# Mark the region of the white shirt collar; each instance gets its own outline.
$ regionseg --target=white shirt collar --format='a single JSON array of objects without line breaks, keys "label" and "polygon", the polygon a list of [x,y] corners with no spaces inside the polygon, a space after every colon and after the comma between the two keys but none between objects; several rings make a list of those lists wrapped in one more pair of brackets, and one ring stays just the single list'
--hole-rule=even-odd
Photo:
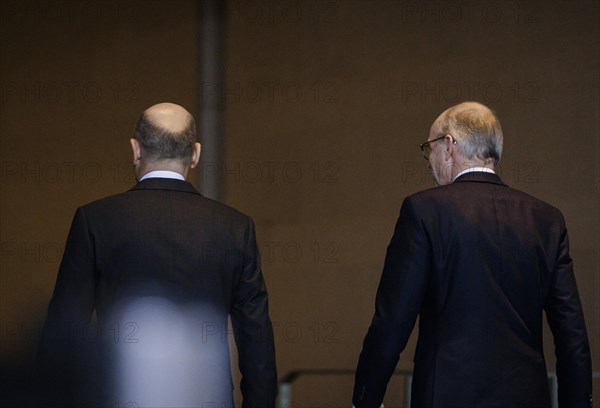
[{"label": "white shirt collar", "polygon": [[157,171],[152,171],[148,173],[141,177],[139,181],[141,181],[148,178],[163,178],[176,179],[184,181],[185,180],[184,176],[176,172],[164,170],[155,170]]},{"label": "white shirt collar", "polygon": [[491,168],[484,167],[474,166],[476,167],[471,167],[466,169],[462,171],[454,177],[452,181],[454,182],[457,178],[464,174],[472,172],[483,172],[495,174],[494,170],[490,169]]}]

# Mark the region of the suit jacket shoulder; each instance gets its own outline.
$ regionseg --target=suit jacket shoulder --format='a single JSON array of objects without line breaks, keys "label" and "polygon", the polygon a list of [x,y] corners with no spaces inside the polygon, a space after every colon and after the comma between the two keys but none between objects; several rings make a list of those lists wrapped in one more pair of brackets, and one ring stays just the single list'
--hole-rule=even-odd
[{"label": "suit jacket shoulder", "polygon": [[147,198],[149,192],[157,192],[163,197],[176,192],[180,200],[185,200],[196,203],[203,206],[205,210],[218,214],[240,220],[246,219],[248,216],[240,211],[225,204],[203,196],[189,182],[171,179],[154,178],[144,180],[138,183],[129,190],[93,201],[82,206],[85,211],[93,211],[112,206],[127,203],[133,200]]},{"label": "suit jacket shoulder", "polygon": [[450,184],[436,187],[420,191],[408,196],[405,200],[414,204],[417,208],[421,208],[429,206],[450,205],[451,202],[463,203],[475,201],[482,197],[491,198],[502,197],[523,205],[538,213],[557,220],[563,220],[562,212],[554,206],[544,201],[525,192],[511,187],[504,183],[498,175],[480,172],[466,173]]}]

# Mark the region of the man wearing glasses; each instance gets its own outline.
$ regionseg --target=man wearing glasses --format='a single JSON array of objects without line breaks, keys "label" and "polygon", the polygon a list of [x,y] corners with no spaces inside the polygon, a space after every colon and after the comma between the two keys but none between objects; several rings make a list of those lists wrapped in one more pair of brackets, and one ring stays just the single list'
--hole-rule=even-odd
[{"label": "man wearing glasses", "polygon": [[591,359],[585,324],[572,266],[564,218],[559,210],[542,201],[506,186],[493,171],[502,154],[503,136],[499,121],[491,110],[478,103],[466,102],[444,111],[432,124],[428,141],[420,146],[439,187],[415,194],[405,199],[388,249],[376,299],[376,310],[364,342],[357,369],[353,403],[356,408],[375,408],[382,404],[388,382],[419,315],[419,337],[415,352],[411,408],[487,407],[542,408],[551,407],[542,339],[542,315],[544,310],[554,337],[560,408],[592,407]]}]

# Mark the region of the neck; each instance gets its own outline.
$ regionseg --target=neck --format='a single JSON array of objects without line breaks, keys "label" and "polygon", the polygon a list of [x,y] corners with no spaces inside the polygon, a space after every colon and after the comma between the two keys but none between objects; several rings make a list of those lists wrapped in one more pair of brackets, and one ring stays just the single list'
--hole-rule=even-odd
[{"label": "neck", "polygon": [[162,161],[160,162],[154,162],[150,163],[140,162],[139,166],[136,170],[136,174],[138,179],[142,177],[146,174],[152,171],[170,171],[175,172],[181,174],[186,178],[187,177],[188,167],[180,162],[166,161]]},{"label": "neck", "polygon": [[464,160],[456,163],[452,168],[452,179],[456,178],[457,175],[465,170],[470,169],[477,167],[490,168],[488,169],[494,170],[494,165],[493,160],[489,159],[485,161]]}]

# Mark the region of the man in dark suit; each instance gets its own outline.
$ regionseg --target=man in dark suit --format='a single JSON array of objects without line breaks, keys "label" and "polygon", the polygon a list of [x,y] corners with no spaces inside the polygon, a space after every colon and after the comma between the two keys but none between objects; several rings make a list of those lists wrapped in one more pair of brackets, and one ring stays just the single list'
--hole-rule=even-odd
[{"label": "man in dark suit", "polygon": [[[166,406],[224,407],[233,406],[227,320],[230,316],[239,357],[243,407],[275,407],[276,373],[272,326],[268,313],[267,293],[261,270],[254,225],[251,218],[231,208],[202,196],[185,179],[188,169],[196,167],[200,156],[193,117],[183,107],[169,103],[161,103],[146,110],[136,124],[135,136],[131,141],[135,174],[139,182],[129,191],[93,202],[78,209],[73,220],[48,313],[40,355],[46,368],[62,371],[64,357],[81,358],[80,350],[102,337],[102,351],[110,344],[110,354],[103,354],[103,360],[111,362],[102,376],[111,384],[100,393],[110,395],[110,406]],[[69,380],[75,380],[85,363],[78,362]],[[91,329],[90,322],[94,311],[98,325]]]},{"label": "man in dark suit", "polygon": [[419,315],[419,335],[415,353],[411,408],[550,408],[549,390],[542,338],[542,316],[544,310],[555,340],[560,408],[591,408],[591,361],[587,334],[573,270],[564,218],[559,210],[533,197],[506,186],[493,171],[502,153],[503,136],[499,121],[491,110],[479,103],[467,102],[453,107],[442,113],[432,125],[428,141],[420,146],[439,187],[414,194],[405,199],[388,249],[376,299],[376,310],[364,342],[356,373],[353,401],[355,408],[375,408],[382,404],[388,382]]}]

